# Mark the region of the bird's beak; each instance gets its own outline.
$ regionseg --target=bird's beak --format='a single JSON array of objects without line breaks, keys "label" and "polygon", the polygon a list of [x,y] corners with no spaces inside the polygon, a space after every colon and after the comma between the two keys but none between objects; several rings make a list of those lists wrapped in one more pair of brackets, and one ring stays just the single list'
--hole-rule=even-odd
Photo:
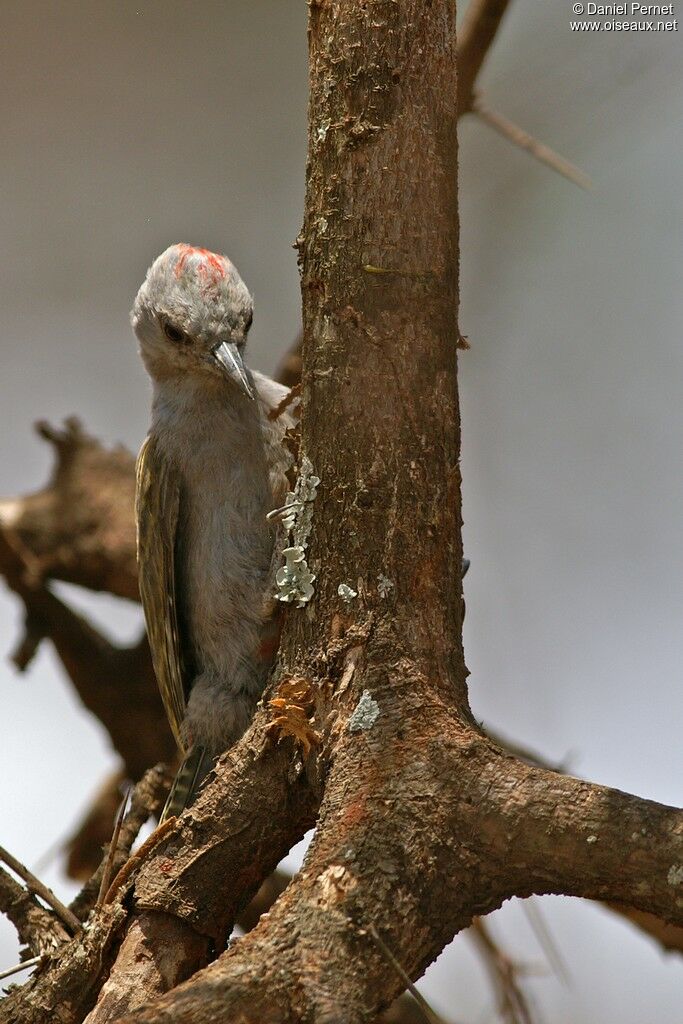
[{"label": "bird's beak", "polygon": [[237,384],[250,399],[254,400],[256,396],[247,370],[238,347],[235,343],[223,341],[212,350],[213,357],[221,368],[233,382]]}]

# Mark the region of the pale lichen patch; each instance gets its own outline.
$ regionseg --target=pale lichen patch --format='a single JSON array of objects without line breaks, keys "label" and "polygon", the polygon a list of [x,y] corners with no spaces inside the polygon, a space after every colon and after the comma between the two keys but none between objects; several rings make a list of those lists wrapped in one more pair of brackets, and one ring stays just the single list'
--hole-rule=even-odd
[{"label": "pale lichen patch", "polygon": [[595,835],[591,835],[587,837],[586,842],[589,844],[593,844],[597,842],[599,837]]},{"label": "pale lichen patch", "polygon": [[337,592],[339,597],[341,597],[344,602],[349,603],[358,596],[358,592],[346,583],[339,584]]},{"label": "pale lichen patch", "polygon": [[372,697],[368,690],[364,690],[358,703],[348,722],[348,731],[353,732],[370,730],[376,721],[380,713],[380,709],[378,703]]},{"label": "pale lichen patch", "polygon": [[316,138],[318,142],[324,142],[326,138],[328,132],[331,126],[331,123],[329,119],[325,119],[327,120],[322,121],[316,130]]},{"label": "pale lichen patch", "polygon": [[289,544],[282,552],[285,562],[276,573],[276,599],[284,603],[295,603],[297,607],[304,607],[310,600],[314,593],[313,583],[316,575],[310,571],[305,554],[312,525],[313,505],[320,479],[313,472],[313,466],[308,456],[304,455],[301,460],[299,474],[294,490],[287,494],[284,508],[280,512],[283,525],[288,533]]},{"label": "pale lichen patch", "polygon": [[667,876],[668,885],[674,886],[683,885],[683,864],[675,864],[670,867]]},{"label": "pale lichen patch", "polygon": [[277,570],[276,577],[277,591],[276,595],[277,599],[284,603],[296,603],[297,607],[303,607],[311,598],[314,592],[313,583],[315,576],[310,570],[306,562],[304,549],[300,546],[293,546],[284,549],[282,553],[286,563]]}]

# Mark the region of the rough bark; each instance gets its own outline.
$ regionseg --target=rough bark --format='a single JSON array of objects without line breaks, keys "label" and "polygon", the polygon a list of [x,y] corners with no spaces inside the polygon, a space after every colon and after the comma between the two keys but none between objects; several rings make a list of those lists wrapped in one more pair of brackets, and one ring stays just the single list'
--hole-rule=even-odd
[{"label": "rough bark", "polygon": [[37,899],[13,878],[4,868],[0,867],[0,908],[14,925],[21,943],[26,944],[33,955],[40,955],[51,951],[68,940],[68,934],[55,916],[41,906]]},{"label": "rough bark", "polygon": [[[461,723],[448,701],[413,702],[410,731],[405,728],[403,693],[383,692],[382,714],[366,735],[341,730],[314,841],[302,871],[256,928],[213,964],[148,1008],[126,1017],[125,1021],[196,1023],[215,1019],[254,1021],[369,1021],[404,985],[371,936],[374,928],[410,976],[416,978],[456,931],[500,905],[506,897],[555,892],[619,900],[682,924],[679,866],[683,852],[683,816],[674,809],[521,764]],[[217,865],[205,865],[205,850],[195,847],[192,857],[168,865],[162,882],[158,863],[144,866],[149,886],[166,890],[153,901],[202,931],[212,928],[215,910],[196,904],[205,879],[215,882]],[[205,811],[213,804],[209,789],[204,795]],[[170,851],[162,848],[154,856],[164,859]],[[227,871],[230,857],[218,868]]]}]

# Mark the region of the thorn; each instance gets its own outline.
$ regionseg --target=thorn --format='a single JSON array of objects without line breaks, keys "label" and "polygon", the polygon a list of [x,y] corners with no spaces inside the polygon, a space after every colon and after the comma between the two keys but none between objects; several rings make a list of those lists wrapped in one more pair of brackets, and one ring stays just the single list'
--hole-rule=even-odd
[{"label": "thorn", "polygon": [[569,971],[549,928],[544,919],[534,897],[530,897],[522,902],[522,907],[537,940],[544,952],[549,963],[556,974],[560,978],[567,988],[571,988],[571,979]]},{"label": "thorn", "polygon": [[22,962],[10,968],[0,972],[0,980],[20,972],[36,966],[43,960],[43,956],[41,955]]},{"label": "thorn", "polygon": [[479,95],[474,95],[470,111],[513,144],[526,151],[536,159],[561,175],[583,190],[590,191],[594,188],[591,179],[581,170],[549,147],[539,141],[504,116],[494,111],[485,104]]},{"label": "thorn", "polygon": [[112,878],[113,864],[118,846],[120,832],[132,789],[128,785],[120,804],[115,818],[112,838],[110,842],[105,863],[99,891],[96,903],[96,907],[100,907],[109,888]]},{"label": "thorn", "polygon": [[402,980],[420,1008],[428,1024],[443,1024],[443,1020],[438,1016],[413,983],[401,965],[381,938],[374,925],[369,925],[365,929],[378,947],[380,951],[387,961],[391,965]]}]

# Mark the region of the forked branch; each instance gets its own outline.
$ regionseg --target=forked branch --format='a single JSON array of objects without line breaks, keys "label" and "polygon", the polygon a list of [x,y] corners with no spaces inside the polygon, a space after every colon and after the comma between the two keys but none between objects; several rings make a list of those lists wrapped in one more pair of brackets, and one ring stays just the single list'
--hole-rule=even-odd
[{"label": "forked branch", "polygon": [[[683,851],[683,813],[649,801],[521,765],[431,707],[432,730],[412,734],[411,750],[428,752],[428,758],[397,760],[398,742],[378,727],[370,741],[349,738],[338,751],[321,810],[321,821],[303,870],[256,928],[211,965],[146,1008],[124,1017],[126,1024],[205,1024],[222,1012],[226,1019],[291,1024],[304,1018],[361,1022],[382,1009],[400,990],[402,983],[371,937],[373,928],[411,978],[416,978],[456,932],[512,895],[554,892],[623,900],[635,905],[655,907],[661,916],[683,924],[680,867]],[[93,1021],[118,1019],[93,1015]]]}]

